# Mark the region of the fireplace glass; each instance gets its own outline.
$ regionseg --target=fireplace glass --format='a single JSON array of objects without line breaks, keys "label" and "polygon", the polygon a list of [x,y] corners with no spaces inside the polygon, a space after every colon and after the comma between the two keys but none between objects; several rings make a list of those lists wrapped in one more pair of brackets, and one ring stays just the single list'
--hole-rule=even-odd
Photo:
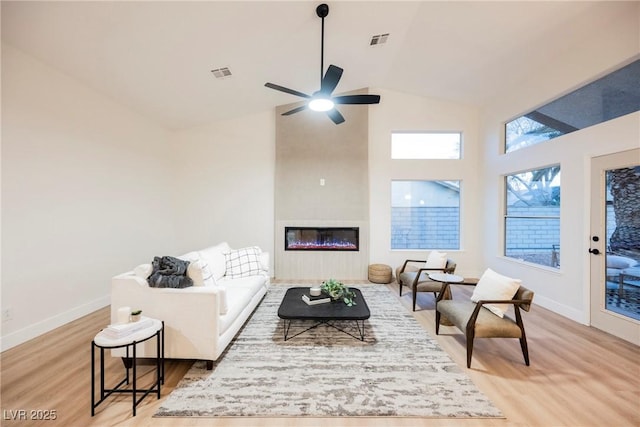
[{"label": "fireplace glass", "polygon": [[359,227],[285,227],[285,250],[291,250],[302,251],[306,250],[315,251],[359,251]]}]

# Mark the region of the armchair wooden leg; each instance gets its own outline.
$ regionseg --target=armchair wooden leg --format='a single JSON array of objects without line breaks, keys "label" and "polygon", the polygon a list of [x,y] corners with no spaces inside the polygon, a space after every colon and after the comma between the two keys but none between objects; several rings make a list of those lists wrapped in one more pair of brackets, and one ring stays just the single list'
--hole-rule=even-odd
[{"label": "armchair wooden leg", "polygon": [[401,280],[399,279],[398,278],[399,290],[399,296],[402,296],[402,291],[403,285]]},{"label": "armchair wooden leg", "polygon": [[515,306],[516,322],[519,327],[521,331],[521,338],[519,338],[521,347],[523,354],[526,366],[530,365],[526,336],[522,319],[520,311],[518,306]]},{"label": "armchair wooden leg", "polygon": [[435,327],[436,335],[440,334],[439,333],[439,331],[441,314],[436,308],[435,317],[435,323],[436,321]]},{"label": "armchair wooden leg", "polygon": [[467,368],[470,368],[471,364],[473,348],[474,334],[472,333],[466,337],[467,351]]},{"label": "armchair wooden leg", "polygon": [[416,309],[417,291],[416,286],[414,286],[413,290],[412,288],[413,300],[413,311],[417,310]]},{"label": "armchair wooden leg", "polygon": [[530,366],[530,365],[527,342],[526,343],[526,338],[523,334],[523,337],[519,339],[523,353],[524,358],[526,366]]}]

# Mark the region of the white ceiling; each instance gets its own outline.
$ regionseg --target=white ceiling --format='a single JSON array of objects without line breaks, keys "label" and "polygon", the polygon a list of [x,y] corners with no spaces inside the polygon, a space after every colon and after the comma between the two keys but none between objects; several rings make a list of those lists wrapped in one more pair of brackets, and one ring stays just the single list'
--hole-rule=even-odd
[{"label": "white ceiling", "polygon": [[[127,2],[12,2],[3,0],[1,4],[3,41],[78,79],[87,85],[170,129],[181,129],[235,116],[250,114],[300,100],[293,96],[265,88],[263,83],[271,82],[310,94],[320,88],[320,21],[314,10],[321,1],[232,1],[167,2],[157,1]],[[335,93],[367,87],[382,88],[481,106],[505,88],[526,80],[530,75],[624,12],[623,3],[562,1],[544,2],[424,1],[332,1],[325,25],[325,67],[334,63],[345,70]],[[215,79],[209,70],[228,66],[234,75],[224,79]],[[387,44],[369,47],[370,36],[390,32]]]}]

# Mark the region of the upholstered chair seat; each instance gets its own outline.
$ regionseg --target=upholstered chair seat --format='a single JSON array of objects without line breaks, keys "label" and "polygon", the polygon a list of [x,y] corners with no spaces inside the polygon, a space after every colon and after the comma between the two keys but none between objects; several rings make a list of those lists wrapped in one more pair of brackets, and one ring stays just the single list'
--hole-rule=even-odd
[{"label": "upholstered chair seat", "polygon": [[456,266],[455,260],[447,259],[446,264],[443,268],[425,268],[425,260],[406,260],[404,264],[396,269],[396,279],[398,283],[400,296],[402,296],[403,285],[408,287],[412,290],[413,304],[413,312],[416,308],[417,292],[433,292],[435,298],[442,289],[444,283],[431,280],[428,275],[430,273],[454,273]]},{"label": "upholstered chair seat", "polygon": [[[492,338],[496,337],[509,338],[521,338],[522,332],[514,320],[507,316],[500,318],[486,309],[483,309],[478,312],[478,316],[476,320],[474,335],[477,338]],[[468,322],[476,308],[477,304],[468,300],[443,300],[438,302],[438,311],[445,313],[449,321],[461,331],[465,331]]]}]

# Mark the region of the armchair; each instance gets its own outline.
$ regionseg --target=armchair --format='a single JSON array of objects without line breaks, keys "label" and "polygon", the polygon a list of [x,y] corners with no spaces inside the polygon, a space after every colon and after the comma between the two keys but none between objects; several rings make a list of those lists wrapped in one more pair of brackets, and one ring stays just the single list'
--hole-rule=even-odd
[{"label": "armchair", "polygon": [[[436,334],[439,334],[440,320],[443,315],[465,334],[467,350],[467,367],[470,368],[472,356],[474,338],[519,338],[526,366],[530,365],[526,337],[520,309],[529,312],[534,294],[535,293],[523,286],[519,287],[512,299],[482,299],[476,302],[469,300],[442,299],[445,293],[451,285],[447,283],[436,300],[436,317],[435,324]],[[485,305],[497,304],[512,304],[515,314],[515,321],[507,316],[501,317],[491,312]],[[476,280],[467,281],[459,283],[453,285],[463,285],[476,286]]]},{"label": "armchair", "polygon": [[428,272],[440,272],[453,274],[456,268],[456,264],[452,259],[447,259],[444,267],[438,268],[426,268],[427,260],[415,260],[407,259],[402,266],[396,269],[396,277],[399,288],[399,295],[402,296],[403,286],[407,286],[412,290],[413,304],[413,312],[416,308],[417,292],[433,292],[435,298],[443,287],[443,283],[431,280],[428,276]]}]

